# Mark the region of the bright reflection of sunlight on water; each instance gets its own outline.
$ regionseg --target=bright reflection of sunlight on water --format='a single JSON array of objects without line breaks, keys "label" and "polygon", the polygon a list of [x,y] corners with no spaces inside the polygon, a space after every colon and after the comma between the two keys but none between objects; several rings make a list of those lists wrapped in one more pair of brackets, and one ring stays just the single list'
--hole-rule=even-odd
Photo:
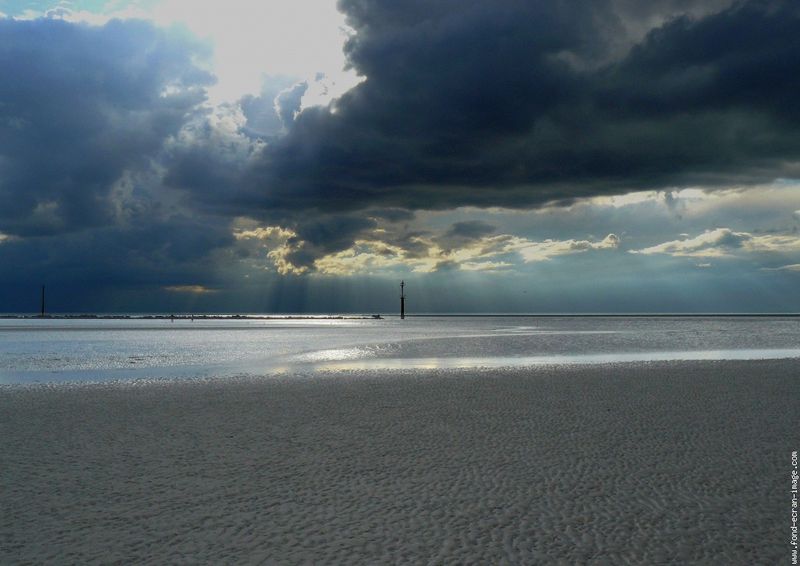
[{"label": "bright reflection of sunlight on water", "polygon": [[569,365],[638,362],[720,360],[759,360],[800,358],[800,349],[744,349],[742,350],[713,350],[666,352],[647,352],[569,355],[529,356],[404,358],[374,358],[368,359],[358,358],[333,360],[311,364],[314,369],[320,371],[340,371],[394,369],[445,369],[521,367],[543,365]]},{"label": "bright reflection of sunlight on water", "polygon": [[353,348],[347,348],[324,350],[303,354],[297,357],[297,361],[315,363],[322,362],[359,360],[370,354],[363,348]]}]

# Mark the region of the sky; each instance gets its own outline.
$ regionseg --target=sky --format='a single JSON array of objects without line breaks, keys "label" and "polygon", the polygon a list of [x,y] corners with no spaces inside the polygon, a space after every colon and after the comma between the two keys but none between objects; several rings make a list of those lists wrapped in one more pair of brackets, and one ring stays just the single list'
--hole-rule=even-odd
[{"label": "sky", "polygon": [[186,0],[0,0],[0,313],[37,312],[42,284],[46,284],[50,312],[157,312],[394,313],[399,307],[399,282],[405,280],[409,313],[627,313],[800,312],[800,48],[800,3],[763,0],[231,0],[211,3]]}]

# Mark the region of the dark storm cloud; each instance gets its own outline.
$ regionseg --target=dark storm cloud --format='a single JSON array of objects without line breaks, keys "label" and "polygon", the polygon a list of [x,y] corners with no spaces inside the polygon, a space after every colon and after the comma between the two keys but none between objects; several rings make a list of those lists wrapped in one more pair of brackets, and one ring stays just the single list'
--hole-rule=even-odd
[{"label": "dark storm cloud", "polygon": [[371,217],[385,220],[389,222],[398,222],[409,221],[414,218],[414,214],[406,209],[394,208],[388,208],[386,209],[376,209],[370,210],[370,215]]},{"label": "dark storm cloud", "polygon": [[[794,2],[745,2],[705,15],[697,2],[654,2],[646,10],[631,2],[532,2],[488,0],[424,2],[385,0],[343,0],[340,4],[356,32],[346,47],[350,64],[367,79],[336,102],[335,112],[311,107],[298,115],[286,137],[269,145],[229,196],[256,209],[287,215],[306,210],[347,211],[386,206],[410,209],[448,208],[465,205],[527,207],[553,201],[645,188],[761,182],[792,174],[800,152],[797,105],[790,100],[800,85],[800,6]],[[678,16],[651,32],[621,56],[613,33],[642,27],[682,13],[700,13],[700,17]]]},{"label": "dark storm cloud", "polygon": [[494,232],[498,228],[483,221],[461,221],[453,224],[444,235],[448,237],[454,237],[468,239],[478,239]]},{"label": "dark storm cloud", "polygon": [[204,88],[213,78],[193,64],[193,58],[206,55],[205,48],[188,39],[167,33],[147,23],[113,21],[102,27],[72,24],[50,19],[27,21],[0,19],[0,130],[0,232],[19,235],[56,234],[114,222],[114,206],[111,198],[112,186],[127,168],[143,167],[159,151],[167,137],[177,132],[196,105],[204,99]]},{"label": "dark storm cloud", "polygon": [[338,252],[350,247],[355,239],[366,232],[375,228],[377,224],[374,219],[357,216],[339,215],[332,215],[328,216],[321,216],[298,223],[295,227],[297,237],[290,240],[290,244],[304,242],[303,248],[289,254],[287,258],[292,264],[298,267],[310,267],[316,258],[329,254]]},{"label": "dark storm cloud", "polygon": [[677,19],[650,34],[622,63],[612,68],[608,76],[609,86],[604,90],[610,99],[604,101],[613,108],[632,116],[736,109],[766,113],[777,118],[791,119],[795,126],[800,114],[795,104],[789,104],[800,81],[797,74],[800,39],[797,35],[800,15],[800,7],[795,3],[750,2],[706,19],[695,21],[685,17]]},{"label": "dark storm cloud", "polygon": [[300,82],[286,76],[265,76],[259,96],[245,95],[239,103],[246,120],[245,132],[258,137],[268,138],[276,136],[290,126],[294,118],[294,114],[300,109],[301,100],[308,87],[308,83],[304,81]]},{"label": "dark storm cloud", "polygon": [[311,244],[325,247],[327,251],[338,251],[345,248],[354,236],[361,233],[365,230],[376,226],[376,222],[372,219],[354,216],[345,216],[341,215],[310,219],[297,227],[298,235],[303,240]]},{"label": "dark storm cloud", "polygon": [[262,92],[261,96],[247,95],[241,99],[240,104],[247,121],[246,128],[246,132],[254,136],[259,136],[264,137],[276,134],[280,132],[283,126],[282,122],[275,109],[274,99],[278,92],[268,92]]},{"label": "dark storm cloud", "polygon": [[[0,263],[4,268],[0,289],[13,284],[30,286],[47,281],[55,285],[80,286],[82,293],[89,294],[108,285],[126,287],[149,286],[157,288],[167,284],[206,283],[215,277],[219,268],[209,261],[209,251],[229,246],[233,239],[227,226],[219,226],[205,218],[193,218],[176,215],[163,220],[149,222],[143,219],[128,226],[110,226],[63,234],[56,237],[41,236],[16,239],[0,246]],[[6,266],[15,266],[14,273],[9,273]]]},{"label": "dark storm cloud", "polygon": [[190,209],[178,207],[162,188],[155,163],[170,156],[164,145],[198,116],[212,77],[193,62],[209,55],[206,47],[174,31],[167,32],[142,21],[113,21],[101,27],[47,19],[27,21],[0,19],[0,158],[0,233],[15,236],[0,244],[0,287],[4,309],[26,308],[14,302],[29,293],[32,287],[46,281],[63,291],[62,311],[69,300],[78,308],[97,308],[103,290],[131,288],[160,289],[163,285],[203,284],[220,272],[211,256],[233,244],[228,219],[200,214]]},{"label": "dark storm cloud", "polygon": [[482,221],[474,220],[472,221],[462,221],[452,224],[450,228],[439,237],[434,238],[434,241],[442,247],[446,252],[466,245],[473,241],[478,240],[495,232],[497,227]]}]

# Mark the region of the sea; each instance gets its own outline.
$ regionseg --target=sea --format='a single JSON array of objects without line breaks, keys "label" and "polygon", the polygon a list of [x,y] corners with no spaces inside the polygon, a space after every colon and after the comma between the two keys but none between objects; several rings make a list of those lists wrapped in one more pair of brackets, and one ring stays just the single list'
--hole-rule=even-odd
[{"label": "sea", "polygon": [[0,318],[0,384],[24,384],[225,378],[239,376],[286,376],[342,372],[466,368],[506,368],[551,365],[622,363],[679,360],[743,360],[800,358],[800,317],[792,316],[427,316],[371,318],[222,316],[213,318],[39,318]]}]

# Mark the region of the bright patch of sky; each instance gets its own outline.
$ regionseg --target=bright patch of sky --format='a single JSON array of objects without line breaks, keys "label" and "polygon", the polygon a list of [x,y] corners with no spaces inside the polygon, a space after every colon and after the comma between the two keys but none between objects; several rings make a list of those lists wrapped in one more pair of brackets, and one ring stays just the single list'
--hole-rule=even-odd
[{"label": "bright patch of sky", "polygon": [[213,70],[218,82],[208,91],[211,103],[237,100],[247,94],[258,94],[267,75],[282,75],[309,82],[310,87],[303,101],[303,107],[327,103],[360,82],[354,71],[344,71],[345,61],[342,48],[350,32],[341,13],[336,10],[336,0],[227,0],[223,3],[188,0],[92,0],[56,1],[0,1],[0,13],[16,18],[52,17],[100,25],[114,18],[137,18],[150,20],[161,26],[182,26],[213,45]]}]

